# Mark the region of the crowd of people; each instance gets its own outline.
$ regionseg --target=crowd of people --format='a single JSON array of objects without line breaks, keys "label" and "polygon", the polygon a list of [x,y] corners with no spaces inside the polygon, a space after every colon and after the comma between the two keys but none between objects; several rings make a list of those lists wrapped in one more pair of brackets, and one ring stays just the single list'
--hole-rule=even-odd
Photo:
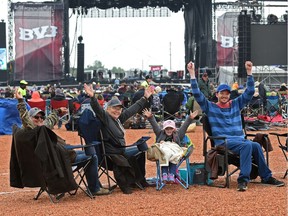
[{"label": "crowd of people", "polygon": [[[59,85],[53,86],[49,85],[45,86],[28,88],[28,82],[21,80],[19,88],[7,87],[4,93],[5,97],[18,99],[18,109],[24,128],[33,128],[44,125],[53,129],[55,125],[61,127],[58,116],[68,112],[75,113],[83,103],[90,104],[97,117],[105,127],[102,129],[104,144],[107,153],[117,155],[113,165],[114,176],[122,192],[126,194],[132,193],[133,185],[143,188],[148,186],[145,175],[145,152],[148,146],[138,146],[136,142],[128,146],[125,140],[125,130],[123,126],[128,119],[139,114],[149,121],[155,134],[157,143],[180,145],[188,127],[199,113],[193,109],[194,100],[198,103],[201,109],[208,117],[212,130],[213,136],[224,136],[228,137],[227,147],[240,155],[240,173],[238,179],[238,191],[246,191],[251,170],[251,156],[253,155],[259,168],[259,174],[262,183],[283,187],[284,183],[273,178],[271,170],[266,165],[262,150],[259,144],[245,139],[243,134],[240,114],[244,106],[252,99],[255,89],[251,62],[246,62],[247,80],[245,91],[237,95],[231,93],[239,88],[238,83],[234,83],[232,88],[226,84],[221,84],[216,88],[209,83],[208,74],[204,73],[198,81],[195,76],[194,65],[191,61],[187,66],[191,79],[191,88],[187,87],[169,85],[164,88],[155,83],[151,83],[153,77],[147,76],[143,83],[136,83],[129,85],[125,83],[103,86],[99,83],[84,84],[79,83],[78,88],[64,89]],[[38,108],[32,108],[28,111],[25,105],[25,101],[58,100],[64,100],[69,99],[69,108],[62,107],[45,116],[47,112]],[[89,189],[93,195],[108,195],[110,191],[101,187],[97,172],[98,162],[96,158],[86,173]],[[162,167],[162,176],[165,181],[175,182],[176,163],[170,163],[167,167]],[[157,124],[157,113],[164,111],[163,129]],[[83,151],[77,151],[75,160],[86,159]],[[219,140],[215,145],[224,145]],[[175,124],[180,118],[180,125]],[[129,163],[129,167],[118,162],[125,164]]]}]

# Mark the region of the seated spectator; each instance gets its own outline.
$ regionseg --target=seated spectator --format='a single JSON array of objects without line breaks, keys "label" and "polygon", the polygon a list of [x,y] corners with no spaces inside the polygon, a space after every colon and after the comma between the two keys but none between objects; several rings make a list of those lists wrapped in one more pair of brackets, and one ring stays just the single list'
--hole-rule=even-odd
[{"label": "seated spectator", "polygon": [[[218,99],[218,103],[213,103],[207,100],[199,88],[196,79],[194,65],[191,61],[187,65],[187,69],[189,72],[191,79],[191,86],[194,97],[201,107],[202,111],[207,115],[213,136],[222,136],[227,137],[227,141],[225,144],[228,149],[240,155],[240,172],[237,180],[238,184],[237,191],[246,191],[248,188],[248,184],[250,180],[250,175],[252,167],[252,156],[253,156],[258,167],[259,176],[261,177],[261,183],[279,187],[285,185],[284,182],[278,180],[272,177],[272,173],[266,163],[261,146],[256,142],[245,139],[245,135],[242,128],[241,111],[248,103],[251,99],[254,93],[254,79],[252,73],[252,62],[246,60],[245,65],[247,73],[247,87],[243,94],[233,100],[230,100],[230,96],[231,88],[226,84],[222,84],[218,86],[216,96]],[[215,146],[219,146],[224,145],[223,140],[215,140]]]},{"label": "seated spectator", "polygon": [[97,99],[99,104],[100,104],[101,107],[104,107],[105,101],[105,100],[102,94],[101,89],[100,91],[99,89],[95,91],[96,94],[95,95]]},{"label": "seated spectator", "polygon": [[[18,103],[17,108],[19,112],[23,127],[28,129],[32,129],[38,126],[42,126],[44,125],[52,130],[55,124],[56,125],[58,121],[58,114],[65,113],[68,111],[66,108],[60,108],[49,115],[45,119],[45,112],[44,112],[38,108],[32,108],[28,111],[22,95],[16,90],[16,98],[18,99]],[[110,191],[101,187],[98,176],[98,161],[97,157],[94,157],[91,162],[86,171],[86,177],[89,189],[93,196],[104,195],[110,194]],[[76,157],[71,157],[71,163],[76,162],[85,161],[88,157],[83,151],[66,150],[69,151],[69,155],[76,155]],[[65,141],[59,137],[59,140]]]},{"label": "seated spectator", "polygon": [[156,136],[156,143],[160,143],[160,146],[164,144],[164,148],[173,150],[173,155],[169,158],[174,158],[169,161],[168,166],[161,166],[161,170],[162,176],[163,181],[168,181],[174,183],[175,181],[176,171],[177,165],[180,159],[183,154],[183,151],[181,147],[181,142],[184,137],[187,130],[193,119],[198,115],[198,111],[195,111],[189,116],[177,131],[175,123],[173,120],[168,120],[164,121],[162,130],[158,125],[154,116],[148,109],[143,109],[143,113],[148,119],[148,120],[152,126],[154,132]]},{"label": "seated spectator", "polygon": [[238,91],[239,87],[238,82],[235,82],[232,86],[230,97],[230,99],[232,99],[236,98],[240,95]]},{"label": "seated spectator", "polygon": [[5,90],[4,97],[7,98],[14,98],[14,95],[11,88],[9,87],[5,88]]},{"label": "seated spectator", "polygon": [[64,100],[66,99],[65,95],[61,89],[60,88],[56,88],[55,92],[55,96],[51,98],[51,99],[59,101]]},{"label": "seated spectator", "polygon": [[39,92],[37,91],[33,91],[32,96],[31,94],[31,99],[27,99],[29,100],[27,101],[36,102],[44,101],[41,97]]},{"label": "seated spectator", "polygon": [[[106,111],[99,105],[98,100],[94,96],[94,92],[92,88],[86,84],[84,84],[84,88],[86,92],[91,98],[91,106],[97,117],[101,121],[104,126],[102,129],[103,137],[105,148],[107,154],[111,154],[118,158],[117,162],[114,161],[113,167],[114,175],[116,179],[117,183],[124,194],[132,194],[131,186],[132,182],[138,185],[142,185],[143,187],[148,186],[145,177],[145,152],[140,153],[140,149],[135,145],[130,146],[126,148],[125,134],[125,130],[123,126],[123,123],[136,113],[143,109],[146,102],[152,93],[149,88],[145,90],[144,96],[128,108],[124,110],[122,104],[118,98],[112,98],[107,104]],[[125,167],[120,164],[121,157],[125,162],[126,164],[128,160],[129,167],[125,166]]]},{"label": "seated spectator", "polygon": [[[55,92],[55,96],[50,99],[52,100],[59,101],[66,100],[66,97],[62,90],[60,88],[56,88]],[[62,125],[62,121],[60,119],[58,122],[58,129],[60,129]],[[73,109],[73,104],[70,105],[69,103],[69,111],[72,111]]]}]

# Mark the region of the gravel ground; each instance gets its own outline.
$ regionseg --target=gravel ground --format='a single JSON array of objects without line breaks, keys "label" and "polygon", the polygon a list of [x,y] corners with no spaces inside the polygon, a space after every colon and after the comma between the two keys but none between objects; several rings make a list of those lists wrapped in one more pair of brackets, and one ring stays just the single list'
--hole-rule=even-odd
[{"label": "gravel ground", "polygon": [[[135,189],[132,194],[128,195],[123,194],[117,187],[111,195],[98,197],[92,200],[90,199],[81,191],[75,196],[66,195],[58,204],[52,204],[45,193],[36,202],[32,199],[39,189],[35,188],[30,188],[18,189],[9,187],[9,166],[11,142],[11,135],[0,136],[0,177],[0,211],[6,215],[75,215],[79,213],[87,215],[165,215],[251,215],[287,215],[287,186],[279,188],[271,186],[267,186],[259,184],[260,179],[256,178],[256,183],[250,183],[248,191],[244,192],[236,192],[238,172],[231,177],[231,185],[229,189],[225,189],[199,185],[190,186],[188,190],[183,189],[180,185],[175,184],[166,186],[160,191],[156,191],[154,186],[141,190]],[[287,165],[282,152],[277,146],[277,141],[275,137],[271,136],[270,137],[274,150],[270,154],[270,166],[273,172],[274,177],[281,179],[285,172]],[[191,162],[203,162],[202,149],[202,130],[201,126],[197,126],[196,131],[188,134],[196,146],[196,148],[190,158]],[[154,139],[154,134],[150,129],[134,130],[127,130],[126,136],[127,144],[131,143],[144,135],[152,136],[148,143],[150,146]],[[69,132],[62,129],[54,129],[57,134],[66,139],[67,143],[75,144],[79,143],[79,138],[76,132]],[[155,177],[156,173],[155,163],[147,160],[147,177]],[[275,131],[287,131],[287,128],[273,128],[268,132]],[[106,183],[105,179],[101,179],[102,184]],[[287,178],[284,180],[287,185]],[[218,181],[223,182],[221,178]]]}]

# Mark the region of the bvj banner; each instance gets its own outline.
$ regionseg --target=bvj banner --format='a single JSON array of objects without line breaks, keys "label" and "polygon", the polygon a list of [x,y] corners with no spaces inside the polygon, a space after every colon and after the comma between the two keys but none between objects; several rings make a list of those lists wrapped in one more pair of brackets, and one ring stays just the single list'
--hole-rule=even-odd
[{"label": "bvj banner", "polygon": [[44,3],[25,3],[20,2],[13,4],[14,13],[15,39],[15,57],[14,80],[41,81],[58,80],[63,77],[62,68],[62,49],[63,27],[63,4],[54,2]]},{"label": "bvj banner", "polygon": [[239,13],[237,12],[227,12],[221,16],[217,19],[217,65],[220,66],[237,66],[238,64],[238,17]]}]

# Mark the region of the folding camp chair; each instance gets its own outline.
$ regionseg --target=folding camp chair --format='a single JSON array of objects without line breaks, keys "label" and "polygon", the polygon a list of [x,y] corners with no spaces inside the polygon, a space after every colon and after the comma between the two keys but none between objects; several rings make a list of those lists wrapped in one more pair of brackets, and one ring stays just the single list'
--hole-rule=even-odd
[{"label": "folding camp chair", "polygon": [[70,118],[69,103],[68,99],[62,100],[55,100],[51,99],[50,103],[51,107],[51,110],[58,109],[62,107],[63,107],[67,108],[68,112],[66,114],[62,115],[59,117],[59,121],[62,121],[64,124],[69,122]]},{"label": "folding camp chair", "polygon": [[[281,149],[286,160],[287,163],[288,161],[288,155],[287,157],[288,153],[288,133],[279,133],[273,132],[269,134],[277,136],[278,144],[279,148]],[[288,168],[287,168],[285,173],[283,177],[283,178],[287,178],[286,177],[288,173]],[[285,138],[286,136],[286,143],[284,143],[284,140],[281,140],[281,138]]]},{"label": "folding camp chair", "polygon": [[178,92],[172,90],[172,91],[167,93],[163,98],[162,103],[162,112],[163,120],[172,119],[170,120],[178,119],[182,120],[181,111],[181,104],[182,102],[181,97],[180,97]]},{"label": "folding camp chair", "polygon": [[[95,147],[96,154],[98,158],[99,164],[98,171],[99,175],[99,179],[103,174],[106,175],[109,189],[110,190],[114,189],[117,184],[115,179],[110,175],[110,171],[112,170],[112,165],[109,157],[106,153],[102,135],[101,130],[102,125],[99,119],[96,118],[93,112],[89,109],[84,109],[84,110],[80,117],[78,121],[78,134],[80,138],[81,143],[83,143],[82,139],[84,139],[86,145],[89,144],[99,143]],[[116,185],[112,186],[111,181],[115,183]]]},{"label": "folding camp chair", "polygon": [[31,108],[37,107],[38,108],[45,112],[46,117],[47,116],[46,107],[46,102],[45,100],[41,101],[33,102],[35,101],[31,101],[27,100],[29,101],[27,102]]},{"label": "folding camp chair", "polygon": [[[181,146],[185,147],[183,156],[182,156],[177,164],[177,169],[175,178],[175,182],[181,185],[184,189],[188,189],[189,187],[189,182],[191,182],[190,169],[190,157],[193,151],[193,145],[187,135],[186,134],[182,141]],[[156,190],[160,190],[167,184],[163,181],[162,176],[160,161],[156,160]],[[186,173],[185,175],[181,175],[182,171]]]},{"label": "folding camp chair", "polygon": [[85,109],[89,109],[90,110],[94,113],[94,112],[90,104],[91,103],[84,103],[80,104],[75,102],[73,104],[75,111],[71,116],[70,119],[71,119],[72,127],[72,131],[76,130],[75,129],[75,126],[79,119]]},{"label": "folding camp chair", "polygon": [[264,111],[263,104],[263,100],[259,97],[253,97],[252,99],[247,105],[244,110],[246,116],[249,117],[257,117],[259,115],[263,115]]},{"label": "folding camp chair", "polygon": [[267,96],[267,101],[266,114],[271,117],[271,122],[273,118],[274,117],[278,115],[276,114],[281,114],[282,112],[280,105],[280,99],[278,95],[270,95],[272,96]]},{"label": "folding camp chair", "polygon": [[[92,159],[93,155],[89,155],[86,160],[78,163],[71,163],[67,149],[57,141],[60,140],[54,132],[45,126],[37,127],[31,130],[21,129],[14,125],[13,130],[13,134],[11,150],[10,167],[10,186],[19,188],[30,187],[34,188],[37,187],[41,187],[34,199],[37,200],[43,192],[46,192],[53,203],[58,202],[63,197],[65,193],[75,194],[80,187],[90,198],[92,198],[91,193],[88,188],[84,177],[85,173],[85,169],[89,164]],[[86,190],[81,186],[82,182],[86,186]],[[73,172],[78,172],[74,179]],[[74,171],[72,171],[72,165],[75,167]],[[75,146],[71,146],[70,149],[75,148]]]},{"label": "folding camp chair", "polygon": [[[239,155],[229,150],[225,147],[227,142],[225,136],[212,136],[212,133],[208,118],[204,113],[201,120],[203,125],[203,153],[206,172],[206,175],[211,174],[211,179],[215,179],[219,176],[225,176],[225,181],[224,185],[216,185],[216,186],[225,188],[225,187],[229,188],[230,184],[230,178],[233,174],[239,170],[240,163],[240,159]],[[263,139],[265,139],[264,147],[266,152],[266,162],[269,167],[269,156],[268,135],[263,133]],[[250,179],[255,179],[258,175],[258,166],[254,163],[252,157],[252,170],[250,175]],[[245,124],[244,117],[242,114],[242,127],[246,136],[246,140],[249,137],[255,137],[255,134],[247,134],[245,128]],[[224,145],[215,146],[214,140],[222,140]],[[208,164],[208,159],[215,162],[214,166],[216,166],[216,173],[211,164]],[[233,165],[237,167],[230,171],[229,169],[229,165]],[[210,147],[208,147],[208,143],[210,140]],[[207,185],[210,185],[209,182],[206,182]],[[212,156],[215,159],[211,160]]]}]

